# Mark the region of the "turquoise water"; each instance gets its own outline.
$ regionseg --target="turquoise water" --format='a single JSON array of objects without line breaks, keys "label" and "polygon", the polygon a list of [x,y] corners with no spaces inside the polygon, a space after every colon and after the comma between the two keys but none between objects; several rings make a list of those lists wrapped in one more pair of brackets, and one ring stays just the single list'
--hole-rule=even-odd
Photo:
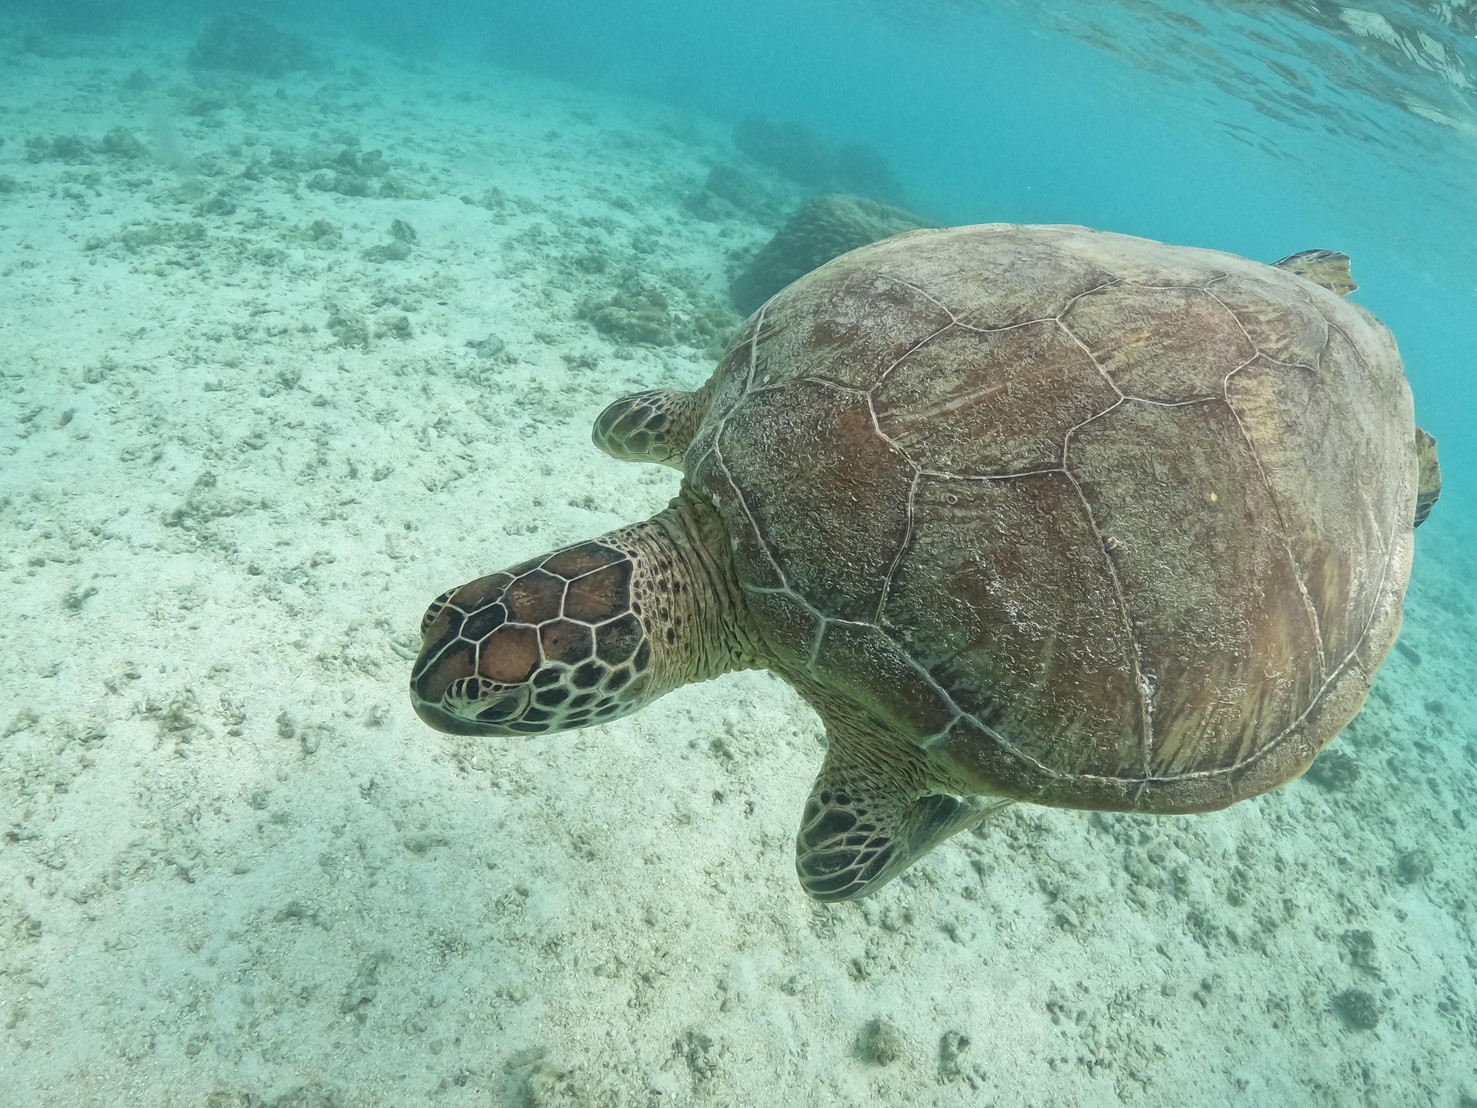
[{"label": "turquoise water", "polygon": [[[1382,65],[1365,35],[1332,35],[1305,20],[1312,7],[1337,26],[1339,5],[1165,4],[1065,4],[1044,15],[1028,4],[877,5],[863,17],[843,5],[761,5],[727,13],[665,5],[554,5],[533,32],[541,54],[600,59],[595,81],[700,106],[725,120],[756,113],[801,121],[838,140],[872,144],[886,154],[915,206],[948,223],[990,221],[1082,223],[1175,242],[1192,242],[1269,260],[1315,244],[1335,242],[1354,258],[1366,302],[1400,337],[1421,404],[1459,470],[1471,465],[1457,425],[1446,431],[1442,415],[1473,410],[1471,376],[1459,370],[1475,293],[1470,258],[1473,239],[1472,38],[1400,4],[1386,11],[1407,39],[1431,32],[1452,56],[1452,83],[1408,60],[1400,67]],[[1449,116],[1444,126],[1412,113],[1412,103]]]},{"label": "turquoise water", "polygon": [[[1473,320],[1477,318],[1477,18],[1467,4],[1181,3],[607,3],[256,6],[231,37],[200,6],[95,1],[61,8],[0,0],[0,545],[7,632],[0,675],[0,1105],[1395,1105],[1477,1104],[1477,712],[1473,712]],[[1272,261],[1314,247],[1348,253],[1362,303],[1397,336],[1422,425],[1439,439],[1445,492],[1418,537],[1404,628],[1363,713],[1301,781],[1214,815],[1157,818],[1018,806],[941,847],[869,901],[812,904],[794,880],[794,831],[824,748],[817,716],[779,679],[755,670],[674,692],[636,715],[563,735],[454,737],[424,727],[404,696],[424,606],[444,588],[652,514],[677,490],[675,472],[608,460],[589,444],[589,427],[608,401],[641,388],[696,388],[739,324],[728,284],[806,199],[850,191],[934,224],[1071,223]]]}]

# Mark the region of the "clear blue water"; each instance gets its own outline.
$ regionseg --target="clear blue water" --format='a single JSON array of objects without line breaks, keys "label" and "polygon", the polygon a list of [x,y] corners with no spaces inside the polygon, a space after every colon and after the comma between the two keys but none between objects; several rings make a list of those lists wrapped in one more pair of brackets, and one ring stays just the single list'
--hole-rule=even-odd
[{"label": "clear blue water", "polygon": [[[1137,0],[673,3],[668,0],[254,4],[249,10],[310,42],[327,67],[278,75],[201,73],[183,60],[223,4],[0,0],[0,534],[10,646],[0,676],[0,1108],[85,1105],[1175,1105],[1477,1105],[1477,712],[1471,705],[1477,481],[1477,44],[1470,4]],[[794,822],[821,754],[815,717],[776,680],[748,673],[673,695],[627,722],[516,744],[435,736],[410,715],[403,689],[422,606],[444,586],[651,513],[676,479],[591,458],[587,427],[606,401],[633,388],[702,381],[716,336],[696,326],[670,342],[599,332],[587,307],[638,277],[657,282],[681,316],[738,324],[723,289],[786,211],[698,219],[686,205],[713,163],[740,165],[788,209],[813,190],[741,154],[733,128],[754,116],[806,127],[823,146],[864,145],[890,169],[900,195],[879,196],[936,223],[1072,223],[1272,260],[1313,247],[1351,255],[1357,295],[1398,337],[1421,424],[1439,438],[1446,491],[1420,537],[1404,632],[1365,713],[1308,780],[1201,821],[1013,810],[980,837],[961,835],[873,902],[824,910],[803,900],[791,873]],[[312,180],[380,145],[404,191],[335,191]],[[93,142],[123,124],[145,141],[137,160],[55,146],[55,135]]]},{"label": "clear blue water", "polygon": [[[856,5],[820,2],[693,5],[560,1],[535,7],[434,4],[408,13],[355,3],[330,11],[364,34],[484,38],[493,57],[593,87],[651,96],[731,122],[756,114],[803,123],[835,141],[871,144],[889,160],[915,208],[945,222],[1068,222],[1218,248],[1269,261],[1314,245],[1350,253],[1366,304],[1388,322],[1401,342],[1423,420],[1442,442],[1454,497],[1471,487],[1475,460],[1462,417],[1477,409],[1469,322],[1476,317],[1477,147],[1472,94],[1389,47],[1376,50],[1339,20],[1340,4],[1065,3],[1044,11],[1026,2]],[[1407,40],[1431,34],[1451,56],[1450,72],[1474,80],[1477,54],[1461,4],[1443,22],[1416,3],[1356,8],[1384,14]],[[1434,123],[1410,111],[1412,101],[1449,116],[1450,124]]]},{"label": "clear blue water", "polygon": [[[1474,461],[1460,417],[1476,408],[1470,350],[1477,286],[1471,259],[1477,240],[1473,95],[1407,58],[1398,68],[1347,29],[1332,35],[1319,23],[1339,25],[1337,4],[1066,3],[1044,12],[1025,2],[856,5],[818,2],[692,5],[564,0],[536,5],[443,2],[413,7],[362,3],[258,4],[250,10],[409,50],[455,49],[587,87],[646,96],[732,123],[752,114],[805,124],[831,140],[869,144],[887,158],[915,208],[943,222],[1071,222],[1270,259],[1313,245],[1331,245],[1353,256],[1365,303],[1389,323],[1402,345],[1424,421],[1443,443],[1455,497],[1471,486]],[[13,0],[8,8],[74,32],[201,16],[201,8],[94,0],[58,13],[34,0]],[[1477,47],[1460,28],[1471,13],[1459,3],[1443,22],[1414,3],[1364,8],[1384,12],[1407,39],[1430,34],[1450,53],[1450,71],[1475,80]],[[1411,99],[1450,117],[1445,126],[1411,113]]]}]

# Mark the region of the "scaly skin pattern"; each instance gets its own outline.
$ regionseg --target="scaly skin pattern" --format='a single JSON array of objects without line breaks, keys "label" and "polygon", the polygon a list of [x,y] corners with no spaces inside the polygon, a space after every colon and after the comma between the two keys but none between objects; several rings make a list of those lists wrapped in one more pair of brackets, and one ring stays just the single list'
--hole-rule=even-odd
[{"label": "scaly skin pattern", "polygon": [[433,601],[422,620],[422,649],[410,680],[414,706],[425,722],[446,732],[469,735],[514,735],[564,730],[619,718],[676,687],[757,664],[741,592],[733,579],[719,520],[706,506],[682,494],[653,519],[539,557],[453,589]]},{"label": "scaly skin pattern", "polygon": [[682,469],[685,449],[696,434],[708,407],[709,386],[694,392],[671,390],[652,390],[625,397],[607,407],[597,420],[592,433],[594,444],[608,454],[621,460],[649,462]]}]

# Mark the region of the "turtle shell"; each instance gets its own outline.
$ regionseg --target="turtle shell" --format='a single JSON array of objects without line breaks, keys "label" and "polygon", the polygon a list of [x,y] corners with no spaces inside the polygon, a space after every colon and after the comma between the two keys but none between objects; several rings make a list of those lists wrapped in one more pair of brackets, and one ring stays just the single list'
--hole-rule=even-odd
[{"label": "turtle shell", "polygon": [[1071,807],[1169,812],[1214,809],[1294,779],[1357,712],[1397,633],[1410,563],[1417,474],[1412,403],[1393,337],[1371,314],[1301,276],[1225,254],[1075,228],[989,225],[913,232],[845,254],[777,294],[745,324],[710,381],[711,405],[684,464],[690,488],[716,507],[730,532],[737,574],[775,667],[819,707],[858,714],[889,741],[917,744],[964,789]]}]

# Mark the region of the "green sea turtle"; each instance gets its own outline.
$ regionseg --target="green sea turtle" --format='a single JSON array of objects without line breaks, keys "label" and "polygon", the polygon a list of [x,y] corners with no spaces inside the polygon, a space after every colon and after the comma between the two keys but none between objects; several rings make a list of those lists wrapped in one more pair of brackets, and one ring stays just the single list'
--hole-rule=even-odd
[{"label": "green sea turtle", "polygon": [[812,897],[837,901],[871,893],[943,840],[1010,800],[1083,809],[1185,814],[1216,809],[1292,781],[1355,715],[1398,632],[1412,554],[1419,465],[1411,398],[1394,341],[1373,315],[1335,294],[1349,282],[1347,259],[1324,252],[1295,255],[1280,267],[1076,227],[984,226],[911,232],[849,252],[797,281],[754,312],[701,390],[646,392],[614,402],[598,419],[593,438],[610,455],[680,468],[681,492],[654,518],[519,564],[444,593],[428,609],[410,685],[416,710],[428,724],[453,734],[515,736],[609,722],[682,685],[761,665],[788,680],[822,717],[829,746],[798,830],[798,876]]}]

